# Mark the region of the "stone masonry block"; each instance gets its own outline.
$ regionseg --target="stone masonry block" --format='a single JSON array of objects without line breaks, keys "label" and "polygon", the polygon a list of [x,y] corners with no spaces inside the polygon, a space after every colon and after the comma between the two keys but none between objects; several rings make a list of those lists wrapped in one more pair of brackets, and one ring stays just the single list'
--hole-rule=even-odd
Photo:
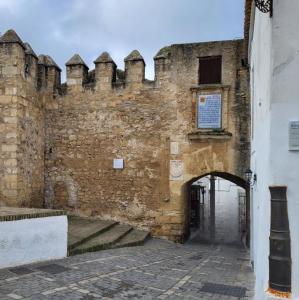
[{"label": "stone masonry block", "polygon": [[4,122],[10,124],[17,124],[18,120],[19,119],[15,116],[11,117],[4,117]]},{"label": "stone masonry block", "polygon": [[12,152],[17,151],[17,145],[12,144],[10,145],[3,144],[1,148],[3,152]]},{"label": "stone masonry block", "polygon": [[4,166],[10,166],[8,167],[17,166],[17,159],[8,159],[4,161]]},{"label": "stone masonry block", "polygon": [[12,102],[12,97],[10,96],[6,96],[2,95],[1,97],[0,95],[0,104],[8,104]]}]

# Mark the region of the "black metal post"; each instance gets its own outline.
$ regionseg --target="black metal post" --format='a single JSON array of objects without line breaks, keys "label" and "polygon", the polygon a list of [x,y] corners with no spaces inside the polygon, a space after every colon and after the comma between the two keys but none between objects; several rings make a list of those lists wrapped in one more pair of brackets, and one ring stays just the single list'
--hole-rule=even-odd
[{"label": "black metal post", "polygon": [[286,192],[287,188],[286,186],[273,186],[269,187],[271,195],[271,221],[270,244],[269,267],[269,283],[270,289],[281,292],[291,292],[291,255],[289,223],[288,217],[287,200]]},{"label": "black metal post", "polygon": [[211,240],[214,240],[215,238],[215,177],[216,176],[212,175],[210,177],[210,236]]},{"label": "black metal post", "polygon": [[249,249],[250,247],[250,220],[251,218],[250,213],[251,207],[250,188],[250,184],[248,184],[246,190],[246,194],[245,198],[246,204],[246,215],[245,219],[246,227],[245,225],[246,231],[246,245]]}]

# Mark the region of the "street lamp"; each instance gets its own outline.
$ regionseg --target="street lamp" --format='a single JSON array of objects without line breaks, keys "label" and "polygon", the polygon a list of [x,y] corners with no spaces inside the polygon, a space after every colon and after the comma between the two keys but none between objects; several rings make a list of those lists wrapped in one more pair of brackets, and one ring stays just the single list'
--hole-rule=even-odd
[{"label": "street lamp", "polygon": [[247,183],[252,186],[255,185],[255,184],[257,180],[257,176],[255,173],[254,175],[252,171],[249,167],[245,172],[245,176],[246,180]]},{"label": "street lamp", "polygon": [[273,0],[255,0],[255,5],[261,12],[266,13],[270,13],[270,17],[272,17],[273,7]]},{"label": "street lamp", "polygon": [[247,182],[250,182],[252,177],[253,172],[252,171],[249,167],[245,172],[245,177]]}]

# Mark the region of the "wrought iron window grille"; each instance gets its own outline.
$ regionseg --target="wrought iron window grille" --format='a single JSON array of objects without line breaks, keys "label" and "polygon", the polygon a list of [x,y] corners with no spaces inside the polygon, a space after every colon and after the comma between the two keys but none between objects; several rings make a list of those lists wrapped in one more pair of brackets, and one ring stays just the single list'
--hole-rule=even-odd
[{"label": "wrought iron window grille", "polygon": [[273,0],[253,0],[255,1],[255,5],[261,12],[266,13],[270,13],[270,17],[272,17],[273,13]]}]

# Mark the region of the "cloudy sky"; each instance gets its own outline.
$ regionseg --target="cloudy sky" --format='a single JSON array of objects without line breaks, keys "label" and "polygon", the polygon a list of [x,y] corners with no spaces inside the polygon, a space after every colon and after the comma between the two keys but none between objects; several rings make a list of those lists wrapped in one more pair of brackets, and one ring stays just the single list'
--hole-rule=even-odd
[{"label": "cloudy sky", "polygon": [[65,62],[75,53],[79,53],[89,67],[93,69],[93,60],[104,51],[108,51],[117,64],[119,68],[123,68],[123,59],[133,50],[138,48],[147,63],[146,72],[147,77],[152,79],[154,75],[153,68],[153,56],[164,46],[176,43],[182,43],[239,38],[243,36],[243,14],[244,0],[93,0],[0,0],[0,33],[4,33],[7,29],[14,28],[23,40],[29,42],[37,54],[50,54],[63,70]]}]

